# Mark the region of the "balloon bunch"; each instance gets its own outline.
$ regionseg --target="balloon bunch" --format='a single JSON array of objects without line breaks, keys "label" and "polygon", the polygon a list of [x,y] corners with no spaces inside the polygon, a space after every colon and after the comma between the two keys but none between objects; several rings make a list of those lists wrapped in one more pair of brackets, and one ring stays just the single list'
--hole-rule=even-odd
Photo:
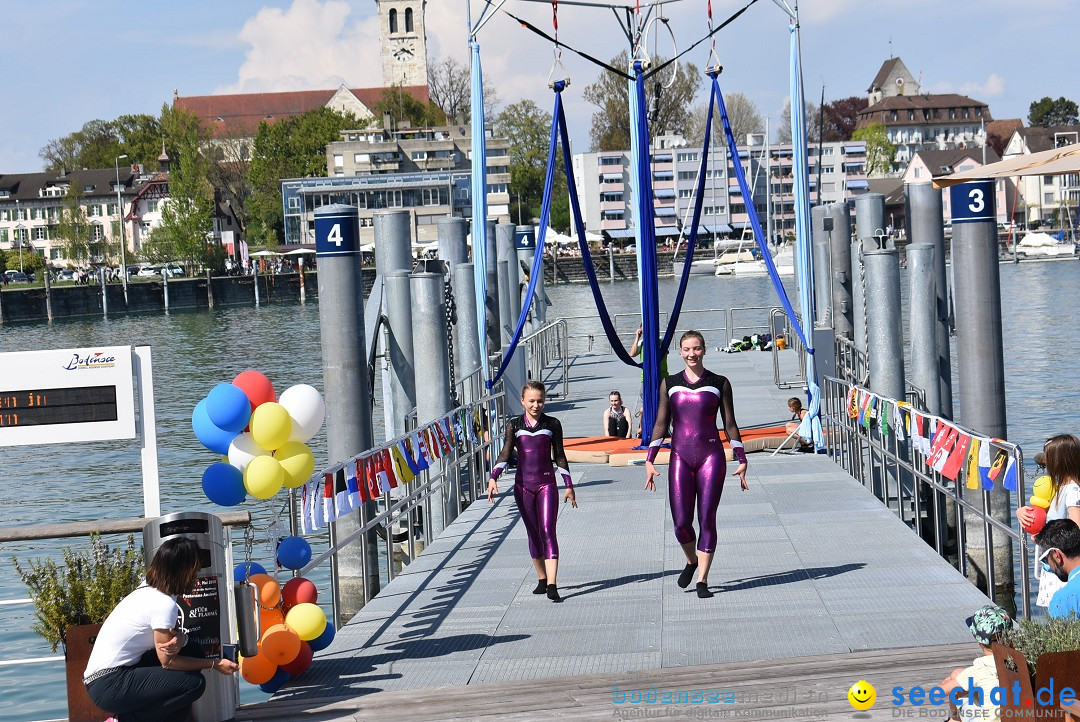
[{"label": "balloon bunch", "polygon": [[1033,516],[1032,524],[1023,526],[1026,532],[1033,535],[1042,531],[1047,519],[1047,510],[1050,506],[1054,495],[1051,476],[1044,475],[1037,478],[1032,486],[1032,495],[1029,500],[1029,507]]},{"label": "balloon bunch", "polygon": [[[282,586],[259,563],[247,562],[236,566],[233,577],[238,584],[246,580],[256,585],[259,607],[259,628],[261,632],[256,656],[240,658],[240,673],[245,680],[268,693],[274,693],[288,680],[307,671],[312,662],[313,654],[329,646],[335,635],[335,629],[317,603],[318,591],[314,583],[304,577],[294,577]],[[293,536],[280,540],[277,551],[277,561],[280,566],[296,571],[311,560],[311,547],[303,538]]]},{"label": "balloon bunch", "polygon": [[248,370],[241,373],[230,383],[217,384],[196,406],[192,415],[192,428],[199,441],[210,450],[224,455],[224,460],[208,467],[202,477],[203,491],[210,500],[222,506],[235,506],[243,502],[249,494],[258,499],[270,499],[283,488],[290,489],[302,486],[314,472],[315,458],[306,443],[320,430],[325,416],[325,404],[318,390],[307,384],[293,385],[276,398],[274,387],[268,378],[258,371]]}]

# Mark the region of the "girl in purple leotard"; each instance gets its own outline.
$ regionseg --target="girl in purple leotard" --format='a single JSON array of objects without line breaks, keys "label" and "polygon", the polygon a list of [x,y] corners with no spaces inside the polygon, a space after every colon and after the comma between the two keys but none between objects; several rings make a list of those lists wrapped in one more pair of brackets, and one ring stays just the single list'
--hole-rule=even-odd
[{"label": "girl in purple leotard", "polygon": [[[680,352],[686,367],[682,372],[665,377],[660,386],[660,400],[646,464],[647,478],[645,489],[655,491],[654,477],[658,476],[654,461],[668,430],[669,419],[672,427],[669,473],[669,497],[676,538],[681,545],[688,563],[678,578],[678,586],[686,588],[697,570],[698,579],[696,590],[699,598],[713,597],[708,588],[708,575],[717,543],[716,514],[723,488],[727,464],[724,448],[716,426],[717,411],[721,413],[734,456],[740,462],[735,472],[740,479],[743,491],[748,489],[745,477],[747,461],[733,407],[731,384],[727,379],[705,369],[703,363],[705,348],[703,336],[698,331],[687,331],[680,339]],[[695,534],[693,526],[695,503],[699,530],[695,552]]]},{"label": "girl in purple leotard", "polygon": [[533,594],[545,594],[554,602],[562,601],[557,589],[558,548],[556,529],[558,509],[557,471],[565,486],[564,503],[568,501],[577,509],[577,503],[563,447],[562,427],[559,421],[542,413],[546,394],[545,386],[536,380],[525,383],[521,399],[525,413],[507,421],[505,442],[491,474],[487,496],[492,503],[498,490],[497,479],[508,464],[512,450],[516,449],[517,461],[514,496],[528,535],[530,555],[539,579]]}]

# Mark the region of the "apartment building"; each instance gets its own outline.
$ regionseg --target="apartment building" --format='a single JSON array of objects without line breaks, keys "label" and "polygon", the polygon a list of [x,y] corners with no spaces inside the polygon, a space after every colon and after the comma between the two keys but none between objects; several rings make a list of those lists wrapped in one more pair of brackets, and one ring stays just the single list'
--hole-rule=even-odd
[{"label": "apartment building", "polygon": [[[1017,211],[1017,221],[1026,225],[1035,223],[1061,225],[1073,222],[1080,207],[1080,174],[1020,176],[1020,202]],[[1080,126],[1064,126],[1019,128],[1010,137],[1003,152],[1006,159],[1051,149],[1080,142]]]},{"label": "apartment building", "polygon": [[[938,177],[971,170],[986,164],[997,162],[1000,158],[992,148],[981,148],[945,150],[919,150],[908,165],[903,178],[903,183],[924,183]],[[1013,216],[1016,201],[1015,186],[1010,179],[998,179],[995,183],[995,205],[998,223],[1008,223]],[[943,218],[947,221],[951,221],[951,196],[949,188],[941,190],[943,202]]]}]

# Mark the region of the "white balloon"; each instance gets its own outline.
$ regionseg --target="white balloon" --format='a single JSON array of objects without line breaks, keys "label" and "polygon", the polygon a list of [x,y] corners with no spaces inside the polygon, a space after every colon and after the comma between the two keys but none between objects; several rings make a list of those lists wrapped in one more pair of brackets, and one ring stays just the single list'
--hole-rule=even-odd
[{"label": "white balloon", "polygon": [[290,441],[307,442],[319,431],[323,423],[325,415],[325,403],[319,391],[310,385],[304,384],[298,384],[287,389],[278,397],[278,403],[288,411],[293,421],[293,431],[289,438]]},{"label": "white balloon", "polygon": [[263,449],[255,443],[250,432],[244,432],[237,436],[231,443],[228,452],[229,463],[243,472],[251,460],[258,456],[271,456],[271,452]]}]

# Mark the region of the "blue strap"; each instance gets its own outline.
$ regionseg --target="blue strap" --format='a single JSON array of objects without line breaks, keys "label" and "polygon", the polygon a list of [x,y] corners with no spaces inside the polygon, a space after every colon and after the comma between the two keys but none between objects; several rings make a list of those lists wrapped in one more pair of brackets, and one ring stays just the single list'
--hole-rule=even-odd
[{"label": "blue strap", "polygon": [[[558,132],[561,124],[565,136],[565,121],[562,114],[561,93],[566,85],[562,80],[553,85],[555,96],[553,118],[549,142],[549,154],[547,164],[538,237],[525,297],[513,335],[499,367],[493,378],[485,382],[486,388],[491,389],[503,375],[517,348],[533,301],[536,287],[543,271],[543,257],[550,214]],[[576,195],[571,174],[567,176],[572,198],[576,200]],[[569,147],[564,138],[564,148]]]},{"label": "blue strap", "polygon": [[483,379],[487,379],[489,374],[486,336],[487,322],[486,298],[487,292],[486,248],[487,220],[485,121],[482,87],[483,83],[479,44],[475,41],[470,43],[472,61],[471,74],[471,129],[472,153],[471,170],[472,244],[478,339]]},{"label": "blue strap", "polygon": [[813,347],[802,330],[777,271],[754,205],[752,192],[747,182],[730,125],[728,116],[717,79],[714,75],[712,81],[712,92],[719,106],[724,130],[734,169],[759,249],[774,287],[784,310],[804,346],[809,353],[813,353]]}]

